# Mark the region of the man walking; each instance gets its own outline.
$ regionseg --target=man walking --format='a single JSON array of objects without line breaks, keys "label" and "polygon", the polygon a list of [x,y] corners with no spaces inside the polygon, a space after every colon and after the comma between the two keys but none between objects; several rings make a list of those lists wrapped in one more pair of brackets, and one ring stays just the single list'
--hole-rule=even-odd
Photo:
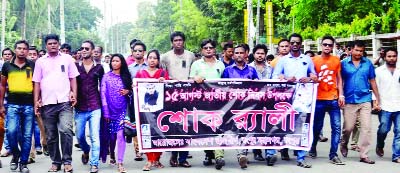
[{"label": "man walking", "polygon": [[[82,163],[86,165],[89,160],[89,152],[91,151],[90,163],[91,167],[90,172],[93,173],[97,173],[98,171],[99,160],[100,150],[100,137],[99,135],[100,131],[101,109],[101,102],[99,89],[99,85],[104,74],[104,71],[102,65],[94,60],[92,56],[92,53],[95,47],[93,42],[89,40],[83,42],[81,46],[82,56],[82,61],[76,64],[78,70],[80,74],[77,78],[78,90],[77,96],[78,100],[77,104],[75,108],[76,114],[75,113],[76,135],[77,139],[81,148],[83,152],[81,159]],[[89,146],[86,140],[85,129],[87,122],[89,122],[89,130],[91,142],[91,145]]]},{"label": "man walking", "polygon": [[[35,114],[42,117],[45,125],[48,149],[52,161],[52,165],[48,172],[58,172],[61,168],[62,163],[64,166],[64,172],[72,172],[72,146],[73,138],[72,117],[73,115],[72,108],[76,103],[77,85],[76,78],[79,74],[71,56],[59,52],[59,36],[54,34],[50,34],[45,37],[45,42],[48,53],[37,61],[35,67],[35,72],[32,81],[34,81],[34,94]],[[59,146],[61,146],[62,154],[60,152]],[[41,109],[41,114],[39,109]]]},{"label": "man walking", "polygon": [[[31,146],[34,120],[33,101],[33,97],[32,90],[33,92],[32,76],[34,67],[34,63],[27,59],[29,46],[28,42],[25,40],[21,40],[16,42],[14,46],[16,55],[16,58],[4,64],[1,71],[2,71],[0,91],[0,113],[3,118],[5,114],[4,102],[3,102],[5,95],[6,85],[8,85],[8,92],[7,122],[8,123],[6,135],[12,152],[12,159],[10,165],[10,171],[16,171],[19,165],[20,172],[27,173],[30,171],[27,167]],[[17,137],[19,132],[21,134],[20,138]]]}]

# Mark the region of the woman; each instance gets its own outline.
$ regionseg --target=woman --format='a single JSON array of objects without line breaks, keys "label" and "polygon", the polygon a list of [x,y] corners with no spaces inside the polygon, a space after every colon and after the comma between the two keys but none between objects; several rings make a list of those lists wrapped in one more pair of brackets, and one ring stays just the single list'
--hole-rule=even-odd
[{"label": "woman", "polygon": [[[159,81],[169,80],[168,72],[164,70],[159,68],[160,55],[158,51],[156,50],[150,50],[147,56],[147,62],[148,66],[147,69],[141,70],[137,72],[136,77],[137,78],[150,78],[159,79]],[[160,152],[148,152],[150,153],[146,153],[148,161],[143,168],[143,171],[150,171],[151,167],[153,166],[157,168],[161,168],[165,167],[160,163],[160,157],[162,153]],[[152,106],[156,105],[158,94],[154,91],[146,97],[144,101],[148,107],[152,107]],[[154,85],[149,84],[153,87],[154,89]]]},{"label": "woman", "polygon": [[[126,116],[127,112],[128,101],[129,97],[128,96],[131,92],[131,87],[132,83],[130,74],[128,70],[128,67],[124,58],[121,54],[114,54],[111,58],[110,62],[110,67],[111,71],[105,74],[103,77],[101,85],[101,94],[103,117],[107,129],[110,136],[109,138],[103,138],[103,140],[109,140],[102,143],[106,145],[102,150],[110,148],[110,152],[111,160],[115,159],[115,154],[113,157],[113,153],[115,149],[115,141],[118,145],[117,158],[118,168],[118,172],[123,173],[127,172],[123,166],[123,162],[125,151],[126,144],[124,136],[124,126],[123,122]],[[105,161],[103,154],[103,161]],[[107,153],[103,151],[102,153]],[[107,145],[110,144],[110,147]]]}]

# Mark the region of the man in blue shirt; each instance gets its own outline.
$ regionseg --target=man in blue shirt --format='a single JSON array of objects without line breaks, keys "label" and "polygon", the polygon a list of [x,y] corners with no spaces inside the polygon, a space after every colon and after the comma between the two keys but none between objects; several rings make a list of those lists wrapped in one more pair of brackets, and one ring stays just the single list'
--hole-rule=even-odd
[{"label": "man in blue shirt", "polygon": [[380,110],[379,104],[380,102],[379,95],[376,84],[374,67],[370,60],[363,56],[365,49],[365,45],[363,41],[356,40],[352,48],[352,55],[341,62],[342,72],[341,70],[344,86],[344,90],[345,104],[343,113],[344,123],[340,150],[343,156],[347,157],[348,150],[347,146],[349,141],[350,134],[354,128],[356,121],[358,115],[360,119],[361,127],[359,147],[360,147],[360,162],[371,164],[375,164],[375,161],[369,159],[367,154],[371,141],[371,106],[372,94],[370,90],[372,87],[372,90],[377,99],[373,106],[373,110]]},{"label": "man in blue shirt", "polygon": [[222,78],[230,78],[249,79],[259,79],[257,72],[255,68],[248,65],[245,60],[246,55],[246,51],[244,45],[239,45],[234,48],[234,57],[235,63],[230,66],[226,67],[222,75]]},{"label": "man in blue shirt", "polygon": [[[273,74],[273,78],[277,79],[286,80],[292,82],[303,82],[301,83],[310,82],[316,82],[317,80],[316,74],[313,63],[310,57],[301,53],[302,37],[298,34],[294,33],[289,36],[290,44],[290,50],[289,54],[281,58],[275,68]],[[297,150],[297,165],[304,168],[311,168],[311,165],[305,162],[305,156],[307,151]],[[287,153],[287,149],[283,149],[283,152]]]},{"label": "man in blue shirt", "polygon": [[[243,44],[236,46],[234,49],[234,57],[235,62],[233,65],[226,67],[223,73],[221,78],[228,78],[245,79],[249,79],[253,80],[255,79],[259,79],[257,72],[255,68],[246,64],[245,59],[246,55],[246,51],[245,46]],[[248,163],[247,154],[247,149],[242,149],[244,150],[238,150],[238,160],[239,164],[242,169],[247,168],[247,161]]]}]

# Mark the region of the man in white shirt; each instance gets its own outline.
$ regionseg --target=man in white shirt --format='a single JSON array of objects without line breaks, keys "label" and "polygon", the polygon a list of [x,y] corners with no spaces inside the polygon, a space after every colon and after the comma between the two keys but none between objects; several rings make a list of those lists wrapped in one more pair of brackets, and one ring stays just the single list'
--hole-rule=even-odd
[{"label": "man in white shirt", "polygon": [[400,69],[396,68],[398,53],[395,48],[389,48],[384,51],[384,59],[387,63],[375,69],[376,75],[376,81],[379,93],[380,93],[381,107],[381,111],[379,114],[379,118],[380,124],[377,133],[377,140],[376,153],[379,157],[383,157],[384,153],[383,149],[385,144],[384,142],[386,138],[388,132],[390,131],[392,122],[393,122],[394,126],[393,130],[394,134],[392,149],[392,161],[396,163],[400,163]]}]

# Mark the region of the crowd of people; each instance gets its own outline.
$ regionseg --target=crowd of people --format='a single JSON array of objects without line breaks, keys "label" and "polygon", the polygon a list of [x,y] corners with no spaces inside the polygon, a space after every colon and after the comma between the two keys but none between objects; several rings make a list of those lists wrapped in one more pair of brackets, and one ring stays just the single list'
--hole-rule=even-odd
[{"label": "crowd of people", "polygon": [[[132,81],[136,78],[153,78],[163,82],[167,80],[192,80],[199,84],[207,80],[224,78],[260,80],[279,79],[283,81],[305,83],[311,82],[319,83],[313,125],[313,141],[308,155],[312,158],[317,158],[317,143],[328,139],[321,137],[325,114],[329,113],[331,130],[330,162],[336,165],[344,165],[338,154],[339,149],[343,157],[347,157],[350,137],[353,132],[351,149],[359,151],[360,162],[371,164],[376,163],[367,156],[372,141],[371,110],[379,111],[379,125],[377,135],[376,154],[381,157],[384,155],[385,138],[394,123],[394,139],[392,147],[392,161],[400,164],[400,71],[396,67],[398,52],[393,48],[382,49],[382,58],[372,62],[365,56],[365,42],[357,40],[348,45],[345,51],[340,51],[340,45],[335,51],[333,46],[338,45],[333,37],[325,36],[321,40],[322,51],[315,55],[312,51],[302,52],[302,36],[295,33],[279,41],[277,55],[268,55],[268,47],[260,43],[250,50],[248,45],[242,43],[235,46],[229,42],[223,45],[223,54],[216,53],[217,43],[211,39],[205,39],[200,43],[201,57],[185,49],[186,36],[177,30],[170,35],[172,49],[162,54],[156,49],[147,51],[146,44],[134,38],[130,43],[131,53],[127,58],[119,53],[103,56],[103,48],[89,40],[83,41],[78,51],[71,51],[71,45],[61,44],[58,35],[50,34],[44,38],[46,50],[39,51],[25,40],[15,42],[14,49],[6,48],[2,51],[0,97],[0,149],[4,143],[3,157],[12,156],[9,168],[13,171],[18,169],[24,173],[30,172],[27,165],[35,162],[35,155],[43,154],[50,157],[51,165],[47,172],[58,172],[63,165],[64,172],[73,172],[72,161],[73,135],[79,143],[75,145],[82,149],[81,162],[85,165],[89,163],[91,173],[99,172],[99,161],[106,163],[109,155],[109,163],[117,166],[118,173],[128,172],[123,165],[126,149],[126,143],[134,142],[135,161],[142,161],[145,153],[147,158],[142,171],[165,167],[160,161],[161,152],[139,153],[138,138],[127,136],[124,130],[128,123],[134,124],[132,96],[135,85]],[[217,170],[225,166],[224,150],[206,150],[203,165],[208,166],[215,164]],[[190,167],[188,151],[172,151],[169,162],[170,167]],[[260,149],[253,151],[255,160],[265,161],[268,166],[274,166],[278,159],[277,150],[266,148],[264,158]],[[297,166],[311,169],[311,164],[305,162],[307,151],[295,150]],[[238,165],[244,170],[248,165],[248,150],[237,150]],[[287,148],[280,150],[282,160],[290,160]],[[85,130],[88,123],[90,143],[87,142]],[[380,65],[375,70],[374,65]],[[149,99],[146,103],[154,101]],[[336,55],[331,55],[334,50]]]}]

